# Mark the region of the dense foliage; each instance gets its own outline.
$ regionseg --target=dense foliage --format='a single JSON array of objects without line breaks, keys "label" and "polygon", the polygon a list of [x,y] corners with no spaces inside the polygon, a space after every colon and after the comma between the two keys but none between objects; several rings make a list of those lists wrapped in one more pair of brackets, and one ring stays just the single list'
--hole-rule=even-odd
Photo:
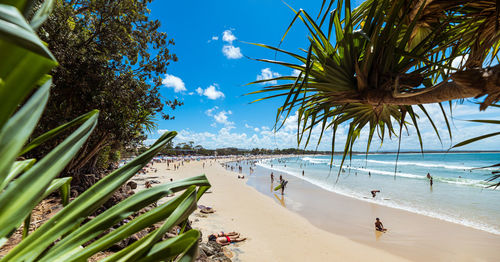
[{"label": "dense foliage", "polygon": [[[162,79],[170,62],[178,60],[169,50],[174,43],[172,39],[168,39],[167,34],[159,31],[160,22],[149,17],[148,4],[153,0],[143,1],[126,0],[122,1],[98,0],[66,0],[56,1],[53,13],[39,29],[39,34],[42,40],[48,43],[49,48],[60,65],[52,71],[53,85],[50,98],[45,112],[35,132],[37,134],[62,124],[92,109],[100,109],[99,124],[76,158],[68,165],[68,170],[72,173],[95,171],[95,167],[105,167],[104,159],[110,159],[110,154],[127,147],[136,145],[145,138],[144,131],[155,127],[154,121],[157,116],[171,120],[172,116],[162,112],[165,104],[172,109],[181,104],[176,100],[162,101],[159,91]],[[30,156],[37,157],[43,155],[60,141],[54,140]]]},{"label": "dense foliage", "polygon": [[[57,65],[56,60],[34,31],[50,14],[54,1],[48,0],[32,15],[33,1],[17,1],[1,0],[0,5],[0,95],[3,101],[0,105],[0,246],[4,246],[15,233],[21,231],[24,221],[23,239],[3,256],[0,261],[86,261],[97,253],[141,231],[141,237],[123,249],[106,257],[103,261],[193,261],[196,257],[200,232],[186,229],[187,219],[197,207],[197,201],[210,186],[204,175],[155,186],[132,195],[99,214],[94,213],[120,188],[141,169],[168,143],[175,137],[176,132],[166,132],[145,152],[122,167],[109,174],[86,191],[69,201],[69,183],[72,177],[56,178],[78,153],[97,126],[99,111],[93,110],[28,141],[43,113],[48,101],[52,80],[47,73]],[[31,225],[31,211],[46,197],[59,188],[61,192],[63,208],[51,216],[36,222],[42,224],[34,229]],[[49,141],[60,141],[51,151],[39,158],[26,158],[28,153]],[[158,206],[156,201],[179,190],[184,192]],[[177,225],[183,226],[177,236],[165,239],[166,233]],[[23,14],[32,17],[29,21]]]}]

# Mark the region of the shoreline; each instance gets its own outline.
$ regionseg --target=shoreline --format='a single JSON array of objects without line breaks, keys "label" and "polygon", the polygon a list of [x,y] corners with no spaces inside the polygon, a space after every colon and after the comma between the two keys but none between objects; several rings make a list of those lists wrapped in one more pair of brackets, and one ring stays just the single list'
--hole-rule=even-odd
[{"label": "shoreline", "polygon": [[[238,172],[233,172],[222,167],[219,163],[236,161],[237,157],[209,164],[213,160],[191,161],[175,171],[166,169],[166,164],[154,164],[159,171],[145,176],[161,177],[162,182],[167,182],[170,177],[177,179],[205,173],[213,185],[213,193],[206,194],[200,199],[200,204],[210,206],[216,209],[216,213],[204,215],[196,211],[192,216],[193,226],[201,229],[203,236],[220,231],[238,231],[249,240],[240,243],[229,245],[234,261],[254,261],[271,256],[274,261],[300,261],[312,258],[302,253],[312,254],[313,260],[326,261],[334,260],[351,261],[371,260],[380,261],[419,261],[423,260],[440,261],[495,261],[500,253],[496,248],[500,243],[500,236],[461,225],[422,215],[357,199],[323,189],[304,180],[287,175],[286,179],[295,179],[285,193],[284,201],[270,193],[268,174],[263,176],[245,174],[245,179],[237,179]],[[383,224],[391,230],[385,234],[374,232],[372,219],[378,216],[382,217]],[[267,156],[264,158],[286,157],[287,156]],[[203,161],[207,165],[202,168]],[[296,185],[298,190],[292,190]],[[286,203],[286,208],[281,207]]]},{"label": "shoreline", "polygon": [[[500,253],[497,248],[500,244],[500,235],[458,223],[374,202],[358,199],[354,197],[331,191],[303,179],[299,176],[265,168],[257,165],[256,173],[267,171],[265,176],[251,175],[248,184],[275,201],[280,203],[288,209],[308,219],[311,223],[320,228],[349,238],[364,244],[383,249],[394,254],[402,256],[415,261],[427,260],[438,261],[495,261]],[[290,182],[286,188],[284,201],[272,192],[268,175],[271,171],[275,173],[275,177],[281,175]],[[388,233],[373,236],[373,221],[375,217],[381,217],[385,226],[391,228]],[[406,243],[412,243],[409,247]]]},{"label": "shoreline", "polygon": [[[500,231],[486,227],[473,221],[466,220],[460,221],[458,219],[444,215],[432,212],[423,211],[416,209],[412,209],[408,207],[395,204],[391,202],[385,202],[389,204],[386,204],[375,201],[371,198],[353,196],[343,192],[339,191],[335,191],[327,187],[312,180],[306,178],[302,178],[298,175],[288,171],[276,168],[274,169],[257,164],[261,168],[274,172],[285,173],[298,179],[303,180],[315,187],[335,194],[365,202],[385,207],[408,212],[414,214],[422,215],[428,217],[463,226],[478,230],[498,236],[500,236]],[[244,173],[247,175],[249,173]]]},{"label": "shoreline", "polygon": [[[198,204],[213,207],[217,212],[205,215],[196,210],[190,217],[193,228],[198,228],[202,233],[204,243],[209,234],[222,231],[226,232],[237,231],[248,240],[238,243],[232,244],[224,248],[233,261],[303,261],[307,260],[318,261],[407,261],[406,259],[383,250],[362,244],[347,238],[316,227],[305,218],[287,209],[283,208],[277,203],[247,184],[247,179],[238,179],[234,172],[228,171],[221,166],[220,162],[236,159],[227,159],[219,161],[207,160],[186,162],[178,170],[168,169],[165,163],[155,163],[153,167],[159,170],[155,173],[151,172],[144,175],[138,175],[133,178],[138,184],[138,190],[144,188],[145,179],[156,179],[162,182],[168,182],[170,178],[177,180],[205,173],[212,185],[211,189],[200,200]],[[206,167],[201,167],[204,162]]]}]

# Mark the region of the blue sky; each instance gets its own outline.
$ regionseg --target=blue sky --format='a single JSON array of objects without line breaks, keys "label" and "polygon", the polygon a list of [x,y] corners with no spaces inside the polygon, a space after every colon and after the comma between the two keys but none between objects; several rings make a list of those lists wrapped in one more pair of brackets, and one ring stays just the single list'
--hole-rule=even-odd
[{"label": "blue sky", "polygon": [[[176,120],[158,120],[158,130],[148,136],[146,143],[150,143],[166,130],[175,130],[179,133],[174,143],[192,141],[207,148],[216,148],[232,146],[243,148],[263,147],[268,148],[281,148],[296,147],[296,117],[292,116],[283,129],[276,133],[272,131],[277,109],[283,102],[281,98],[249,104],[260,96],[244,96],[244,94],[260,89],[263,85],[244,85],[260,78],[292,74],[290,69],[255,61],[249,58],[261,58],[274,59],[274,52],[244,42],[265,43],[276,47],[295,14],[280,0],[208,1],[166,1],[156,0],[150,6],[152,17],[160,20],[162,25],[160,30],[165,32],[177,43],[171,50],[179,57],[179,61],[170,65],[161,90],[162,96],[166,98],[176,97],[185,104],[172,112]],[[477,105],[466,103],[454,107],[454,132],[453,143],[490,131],[491,126],[468,123],[464,119],[498,119],[499,109],[480,113]],[[281,47],[290,51],[297,52],[299,48],[307,48],[307,37],[305,28],[297,23],[288,35]],[[425,120],[421,120],[425,149],[448,149],[450,145],[449,139],[443,139],[443,146],[438,141],[429,123]],[[301,8],[316,16],[322,1],[290,0],[286,2],[296,9]],[[442,137],[447,137],[446,127],[442,119],[440,109],[435,106],[430,106],[429,111],[435,118]],[[484,142],[474,144],[465,149],[500,149],[499,139],[491,139]],[[410,131],[409,136],[403,137],[402,148],[409,150],[419,148],[417,136]],[[377,144],[372,147],[372,151],[385,150],[393,150],[397,148],[397,140],[384,142],[382,148]],[[342,127],[336,140],[340,150],[346,130]],[[327,138],[319,147],[320,150],[329,150],[331,146],[331,138]],[[366,135],[362,137],[355,149],[364,150]],[[313,139],[320,134],[316,131],[313,135]],[[360,1],[353,1],[353,5],[357,5]],[[288,59],[278,55],[277,59]]]}]

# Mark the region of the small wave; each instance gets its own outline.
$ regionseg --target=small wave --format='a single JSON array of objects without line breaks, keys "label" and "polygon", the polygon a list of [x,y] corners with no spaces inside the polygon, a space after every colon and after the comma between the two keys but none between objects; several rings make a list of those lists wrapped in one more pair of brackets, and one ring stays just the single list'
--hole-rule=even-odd
[{"label": "small wave", "polygon": [[[462,170],[468,170],[474,168],[472,167],[465,166],[447,165],[443,164],[427,163],[418,162],[402,161],[398,161],[397,164],[398,166],[405,165],[411,165],[424,167],[435,168],[455,169]],[[367,160],[367,162],[383,164],[390,165],[396,165],[396,161],[389,161],[371,160]]]},{"label": "small wave", "polygon": [[301,159],[301,160],[316,164],[329,164],[330,162],[330,160],[328,159],[324,159],[308,157],[305,157]]},{"label": "small wave", "polygon": [[484,180],[478,180],[462,178],[453,178],[437,177],[433,177],[434,181],[436,181],[453,184],[469,186],[472,186],[485,188],[494,184],[495,183],[488,182]]},{"label": "small wave", "polygon": [[[295,177],[308,181],[308,182],[325,190],[363,201],[381,205],[431,217],[461,225],[495,234],[500,236],[500,230],[497,229],[489,225],[470,220],[465,218],[455,217],[451,215],[443,214],[423,209],[423,208],[414,207],[409,203],[398,203],[391,200],[387,200],[367,198],[363,194],[337,185],[322,181],[301,176],[301,174],[285,169],[277,167],[271,167],[270,164],[264,163],[258,163],[259,166],[270,169],[286,173]],[[468,185],[478,183],[478,180],[474,180],[446,178],[438,178],[434,180],[449,183],[464,184]],[[393,176],[394,172],[383,171],[379,170],[371,169],[358,168],[350,167],[354,169],[368,173]],[[396,175],[412,178],[427,179],[425,176],[420,176],[412,174],[402,173],[397,173]]]}]

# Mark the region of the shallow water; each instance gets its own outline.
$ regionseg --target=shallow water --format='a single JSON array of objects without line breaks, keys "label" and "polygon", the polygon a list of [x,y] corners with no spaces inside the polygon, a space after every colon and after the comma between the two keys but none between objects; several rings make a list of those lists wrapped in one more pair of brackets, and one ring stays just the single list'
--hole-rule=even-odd
[{"label": "shallow water", "polygon": [[[260,160],[257,164],[260,168],[256,170],[255,175],[269,177],[270,172],[275,172],[276,178],[281,173],[294,176],[299,179],[305,180],[323,189],[361,200],[425,215],[500,235],[500,189],[496,190],[487,187],[489,183],[485,181],[491,174],[492,169],[471,169],[477,167],[487,166],[500,162],[500,153],[427,153],[423,156],[419,154],[400,154],[396,170],[396,154],[372,154],[367,157],[363,155],[353,155],[352,160],[346,160],[343,169],[338,176],[340,160],[337,155],[330,170],[330,156],[304,156],[287,158]],[[370,190],[381,190],[374,199],[370,194]],[[431,187],[427,176],[428,172],[433,178],[433,186]],[[248,171],[249,166],[244,164],[244,171]]]}]

